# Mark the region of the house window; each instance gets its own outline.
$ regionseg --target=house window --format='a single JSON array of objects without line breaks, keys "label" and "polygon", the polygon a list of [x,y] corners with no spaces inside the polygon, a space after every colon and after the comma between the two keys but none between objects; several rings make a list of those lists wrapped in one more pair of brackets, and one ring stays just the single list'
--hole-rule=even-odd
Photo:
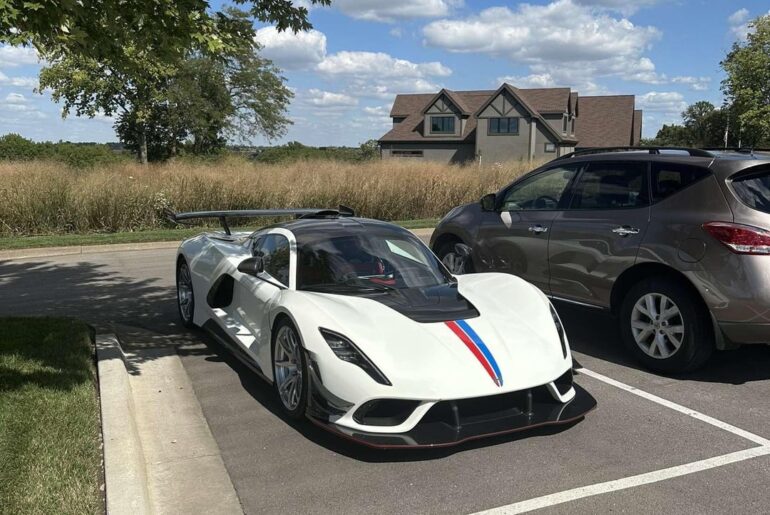
[{"label": "house window", "polygon": [[391,157],[423,157],[423,150],[391,150]]},{"label": "house window", "polygon": [[544,152],[547,153],[552,153],[556,152],[556,146],[554,143],[546,142],[544,148]]},{"label": "house window", "polygon": [[515,117],[508,117],[506,118],[489,118],[488,133],[491,134],[519,134],[519,118]]},{"label": "house window", "polygon": [[398,124],[402,122],[407,118],[405,117],[393,117],[393,123],[394,125]]},{"label": "house window", "polygon": [[573,134],[575,133],[575,119],[576,118],[572,117],[571,122],[571,129],[570,133]]},{"label": "house window", "polygon": [[431,134],[455,134],[455,116],[431,116]]},{"label": "house window", "polygon": [[568,119],[567,115],[564,115],[563,118],[563,126],[562,131],[565,135],[567,133],[568,127]]}]

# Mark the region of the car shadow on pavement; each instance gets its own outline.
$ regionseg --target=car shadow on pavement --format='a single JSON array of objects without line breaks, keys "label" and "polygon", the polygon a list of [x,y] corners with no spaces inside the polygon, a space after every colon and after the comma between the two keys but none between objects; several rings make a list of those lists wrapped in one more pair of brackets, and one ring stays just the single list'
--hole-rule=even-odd
[{"label": "car shadow on pavement", "polygon": [[201,332],[200,339],[207,347],[195,346],[191,347],[181,346],[178,350],[180,356],[205,356],[205,360],[225,363],[237,374],[243,388],[253,399],[297,433],[308,440],[330,451],[359,461],[373,463],[409,462],[439,459],[458,453],[482,447],[490,447],[518,440],[552,436],[568,429],[581,421],[563,425],[537,428],[525,431],[475,440],[459,444],[451,447],[408,449],[377,449],[354,443],[319,427],[306,419],[295,421],[285,416],[271,385],[259,377],[228,350],[206,334]]},{"label": "car shadow on pavement", "polygon": [[[653,373],[639,365],[628,355],[621,342],[621,338],[617,325],[617,320],[608,313],[603,311],[557,302],[556,306],[564,324],[573,350],[602,360],[649,373]],[[770,379],[770,345],[747,345],[734,350],[716,351],[703,368],[691,373],[675,375],[670,377],[685,380],[731,384],[742,384]]]}]

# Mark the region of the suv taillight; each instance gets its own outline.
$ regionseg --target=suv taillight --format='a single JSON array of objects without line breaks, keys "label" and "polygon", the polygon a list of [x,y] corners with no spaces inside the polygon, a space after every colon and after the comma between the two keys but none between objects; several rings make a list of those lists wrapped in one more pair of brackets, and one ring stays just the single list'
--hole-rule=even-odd
[{"label": "suv taillight", "polygon": [[752,226],[725,222],[709,222],[703,224],[703,228],[712,236],[728,247],[734,252],[740,254],[765,255],[770,255],[770,231]]}]

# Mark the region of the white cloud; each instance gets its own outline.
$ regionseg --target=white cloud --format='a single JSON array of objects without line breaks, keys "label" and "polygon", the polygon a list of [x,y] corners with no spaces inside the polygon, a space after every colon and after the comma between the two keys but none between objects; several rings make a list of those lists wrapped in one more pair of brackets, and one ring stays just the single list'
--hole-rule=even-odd
[{"label": "white cloud", "polygon": [[402,38],[404,34],[403,28],[399,27],[393,27],[389,32],[389,34],[393,37],[398,38]]},{"label": "white cloud", "polygon": [[[751,21],[750,12],[745,8],[741,8],[728,17],[728,22],[729,30],[737,40],[745,41],[750,33],[754,30],[748,26]],[[768,10],[767,15],[770,15],[770,10]]]},{"label": "white cloud", "polygon": [[22,94],[16,93],[9,93],[5,98],[3,102],[6,104],[12,104],[19,105],[28,103],[28,101]]},{"label": "white cloud", "polygon": [[358,99],[352,96],[343,93],[339,93],[324,91],[317,89],[310,89],[302,99],[309,104],[319,107],[343,107],[354,106],[358,104]]},{"label": "white cloud", "polygon": [[385,53],[379,52],[341,51],[326,58],[318,66],[318,70],[325,75],[336,76],[344,75],[357,77],[412,78],[422,78],[428,76],[445,77],[451,75],[452,70],[438,62],[415,63],[404,59],[395,58]]},{"label": "white cloud", "polygon": [[681,112],[685,110],[687,105],[682,94],[678,92],[650,92],[636,97],[636,108],[642,109],[646,112],[660,113],[679,116]]},{"label": "white cloud", "polygon": [[15,87],[28,88],[32,89],[38,87],[38,79],[33,77],[9,77],[0,71],[0,86],[8,86]]},{"label": "white cloud", "polygon": [[579,4],[592,7],[620,12],[626,15],[631,14],[643,7],[648,7],[660,2],[662,0],[574,0]]},{"label": "white cloud", "polygon": [[14,67],[24,65],[39,64],[39,58],[35,49],[27,47],[16,47],[4,45],[0,47],[0,66],[9,67]]},{"label": "white cloud", "polygon": [[455,20],[445,19],[429,23],[423,30],[426,44],[455,52],[480,53],[507,58],[515,63],[529,65],[532,75],[548,75],[557,83],[573,85],[577,82],[593,82],[596,77],[617,77],[626,80],[655,84],[665,83],[667,77],[656,72],[654,63],[642,54],[661,36],[657,28],[638,26],[627,19],[614,17],[605,12],[575,3],[571,0],[558,0],[546,5],[520,4],[515,10],[507,7],[488,8],[473,16]]},{"label": "white cloud", "polygon": [[354,18],[372,21],[387,22],[394,22],[398,20],[447,16],[454,7],[462,6],[462,0],[390,0],[386,2],[379,0],[335,0],[332,5],[337,8],[345,14]]},{"label": "white cloud", "polygon": [[498,77],[493,85],[497,87],[503,83],[507,83],[518,88],[547,88],[559,86],[549,72],[540,74],[532,74],[525,76],[506,76]]},{"label": "white cloud", "polygon": [[703,91],[707,90],[709,86],[711,81],[710,77],[677,76],[676,76],[671,79],[671,83],[683,84],[687,85],[691,90],[698,91]]},{"label": "white cloud", "polygon": [[288,70],[311,68],[321,62],[326,55],[326,44],[327,40],[325,34],[315,29],[305,32],[294,33],[290,31],[279,32],[273,27],[265,27],[257,31],[256,39],[263,47],[261,55],[271,60],[280,67]]}]

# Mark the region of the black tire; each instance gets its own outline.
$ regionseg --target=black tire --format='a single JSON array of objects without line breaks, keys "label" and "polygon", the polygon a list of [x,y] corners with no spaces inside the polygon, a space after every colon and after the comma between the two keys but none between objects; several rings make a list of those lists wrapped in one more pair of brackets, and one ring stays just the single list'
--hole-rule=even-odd
[{"label": "black tire", "polygon": [[[694,371],[704,365],[714,351],[715,340],[712,322],[708,310],[699,297],[678,279],[669,277],[655,277],[642,280],[631,287],[624,298],[620,312],[620,329],[622,338],[627,349],[646,368],[664,374],[674,374]],[[665,304],[654,304],[654,311],[660,311],[660,306],[665,305],[667,313],[676,312],[667,319],[658,313],[657,322],[643,314],[649,307],[645,301],[649,299],[660,302],[669,301]],[[642,348],[649,340],[650,346],[647,351]],[[652,339],[649,338],[649,328],[652,328]],[[643,342],[637,344],[637,336]],[[676,341],[680,342],[679,347],[675,347]],[[677,333],[681,326],[683,333]],[[638,302],[642,309],[636,308]]]},{"label": "black tire", "polygon": [[[273,370],[273,388],[279,404],[284,414],[289,418],[295,420],[302,419],[305,415],[308,403],[309,381],[309,377],[305,354],[298,331],[295,327],[288,319],[284,318],[279,321],[276,325],[272,335],[271,355],[271,359]],[[298,380],[299,388],[296,405],[291,406],[281,392],[281,386],[279,378],[279,367],[276,363],[277,357],[277,350],[280,351],[279,346],[286,350],[278,339],[283,337],[284,331],[289,332],[293,335],[296,343],[295,362],[296,369],[301,374]]]},{"label": "black tire", "polygon": [[474,268],[472,260],[470,257],[464,260],[462,271],[457,272],[451,269],[449,265],[445,261],[448,255],[452,254],[456,255],[455,249],[455,245],[459,243],[464,244],[458,240],[447,240],[437,247],[436,254],[440,261],[441,260],[453,275],[465,274],[474,272]]},{"label": "black tire", "polygon": [[[177,296],[177,306],[180,319],[183,326],[190,329],[197,327],[193,322],[193,318],[195,303],[194,291],[192,286],[191,275],[187,262],[183,258],[178,261],[176,274]],[[189,282],[189,293],[185,295],[185,283]]]}]

